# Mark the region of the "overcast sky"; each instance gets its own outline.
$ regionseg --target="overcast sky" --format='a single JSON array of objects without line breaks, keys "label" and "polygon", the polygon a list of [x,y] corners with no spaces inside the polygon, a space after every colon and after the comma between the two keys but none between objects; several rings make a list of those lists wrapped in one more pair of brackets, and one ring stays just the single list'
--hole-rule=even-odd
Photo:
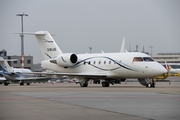
[{"label": "overcast sky", "polygon": [[[24,31],[29,32],[35,32],[41,30],[49,31],[52,34],[56,34],[53,37],[62,51],[70,53],[85,53],[90,51],[88,47],[92,47],[92,52],[101,52],[102,49],[105,52],[119,52],[120,50],[121,42],[124,36],[126,39],[126,49],[129,50],[129,43],[131,47],[131,50],[135,50],[137,44],[140,52],[145,46],[145,51],[150,52],[149,46],[154,46],[153,50],[153,54],[164,52],[180,52],[180,0],[0,0],[0,50],[4,49],[8,51],[8,55],[21,55],[21,39],[19,35],[9,33],[21,31],[21,18],[15,15],[23,12],[29,15],[28,17],[24,17]],[[25,55],[30,55],[34,56],[34,63],[40,63],[43,58],[41,51],[34,36],[25,35],[24,39],[25,49]]]}]

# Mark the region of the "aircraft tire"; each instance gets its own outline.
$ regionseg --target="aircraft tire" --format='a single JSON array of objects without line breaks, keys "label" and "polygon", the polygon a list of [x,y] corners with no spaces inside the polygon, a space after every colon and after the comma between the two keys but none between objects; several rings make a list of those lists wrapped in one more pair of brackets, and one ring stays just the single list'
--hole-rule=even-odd
[{"label": "aircraft tire", "polygon": [[20,86],[23,86],[24,84],[24,82],[22,82],[21,81]]},{"label": "aircraft tire", "polygon": [[83,87],[87,87],[88,85],[89,84],[85,82],[84,84],[80,83],[80,86]]},{"label": "aircraft tire", "polygon": [[8,83],[6,82],[5,81],[4,86],[8,86]]},{"label": "aircraft tire", "polygon": [[109,87],[109,83],[107,82],[102,82],[102,87]]},{"label": "aircraft tire", "polygon": [[152,82],[151,87],[155,87],[155,84],[153,83]]},{"label": "aircraft tire", "polygon": [[148,83],[146,87],[150,88],[151,86],[150,82],[149,85]]},{"label": "aircraft tire", "polygon": [[151,88],[151,87],[155,87],[154,83],[151,83],[150,85],[150,83],[146,85],[146,87]]},{"label": "aircraft tire", "polygon": [[103,87],[107,86],[105,84],[107,83],[103,82],[102,83],[102,87]]}]

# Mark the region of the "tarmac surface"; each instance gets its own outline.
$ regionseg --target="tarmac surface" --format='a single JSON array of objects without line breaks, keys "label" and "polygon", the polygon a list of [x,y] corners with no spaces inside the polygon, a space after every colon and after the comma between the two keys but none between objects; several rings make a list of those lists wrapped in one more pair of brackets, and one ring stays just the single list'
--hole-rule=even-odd
[{"label": "tarmac surface", "polygon": [[180,82],[171,82],[169,85],[169,82],[156,82],[156,88],[147,88],[141,85],[137,82],[128,82],[126,85],[123,81],[122,84],[115,84],[113,87],[112,85],[108,88],[102,87],[101,84],[91,84],[86,88],[81,88],[79,84],[71,83],[64,83],[50,84],[46,83],[42,84],[32,84],[29,86],[19,86],[19,84],[13,84],[6,86],[0,85],[0,120],[41,120],[39,119],[46,120],[107,120],[147,120],[180,120]]}]

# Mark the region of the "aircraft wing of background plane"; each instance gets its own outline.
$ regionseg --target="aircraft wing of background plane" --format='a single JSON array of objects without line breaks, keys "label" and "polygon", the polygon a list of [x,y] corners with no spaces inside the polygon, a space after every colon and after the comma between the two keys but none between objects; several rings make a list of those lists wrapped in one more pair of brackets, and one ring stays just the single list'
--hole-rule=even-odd
[{"label": "aircraft wing of background plane", "polygon": [[0,77],[0,81],[5,81],[6,80],[5,77]]},{"label": "aircraft wing of background plane", "polygon": [[12,73],[4,73],[6,72],[2,73],[5,79],[6,80],[19,81],[27,81],[31,80],[44,79],[48,77],[37,77],[33,75],[35,74],[31,74],[29,73],[30,74],[27,73],[26,75],[22,73],[16,73],[10,74]]}]

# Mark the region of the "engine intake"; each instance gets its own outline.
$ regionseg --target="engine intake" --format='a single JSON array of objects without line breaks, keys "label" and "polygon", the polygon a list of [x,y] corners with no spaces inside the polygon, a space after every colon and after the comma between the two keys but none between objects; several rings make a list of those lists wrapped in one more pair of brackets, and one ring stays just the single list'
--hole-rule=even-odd
[{"label": "engine intake", "polygon": [[52,63],[58,64],[59,66],[68,67],[72,66],[78,62],[78,58],[76,54],[70,53],[66,53],[68,54],[62,54],[58,55],[55,59],[49,61]]}]

